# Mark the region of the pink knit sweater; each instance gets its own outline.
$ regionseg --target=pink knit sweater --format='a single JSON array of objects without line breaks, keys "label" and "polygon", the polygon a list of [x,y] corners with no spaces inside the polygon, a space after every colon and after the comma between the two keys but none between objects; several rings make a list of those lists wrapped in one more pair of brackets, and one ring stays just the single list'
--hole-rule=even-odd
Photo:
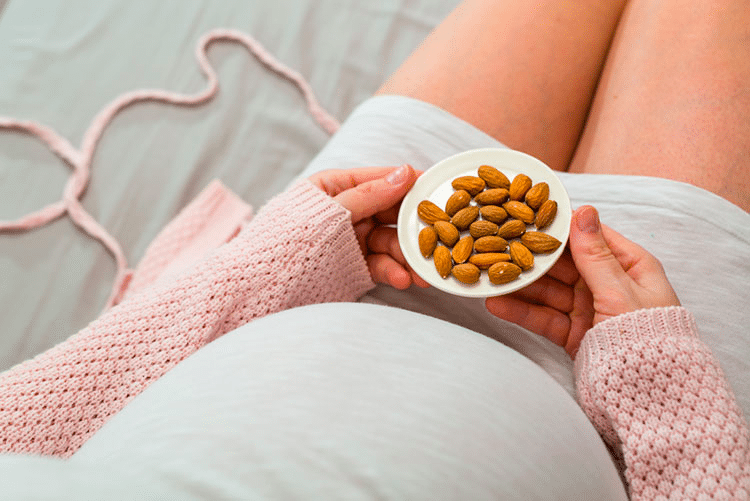
[{"label": "pink knit sweater", "polygon": [[[0,451],[70,456],[115,413],[152,382],[202,346],[233,329],[263,315],[306,304],[355,300],[373,286],[346,210],[308,182],[302,182],[270,201],[238,235],[197,263],[179,265],[179,245],[163,245],[130,284],[139,284],[140,292],[131,287],[125,300],[68,340],[46,352],[0,375]],[[612,450],[623,469],[633,499],[750,499],[750,448],[747,425],[715,358],[698,338],[693,318],[683,307],[635,311],[603,322],[587,332],[575,364],[581,406]],[[167,242],[195,241],[189,215],[169,227]],[[223,207],[227,214],[238,212],[214,196],[200,210]],[[213,231],[231,236],[231,225]]]},{"label": "pink knit sweater", "polygon": [[[350,213],[309,182],[302,182],[270,201],[234,239],[183,272],[167,270],[173,265],[154,255],[142,273],[137,273],[132,282],[153,285],[131,295],[74,336],[44,353],[0,375],[0,451],[70,456],[110,417],[150,384],[199,348],[227,332],[264,315],[312,303],[355,300],[374,286],[352,227]],[[218,206],[208,203],[180,218],[182,224],[170,225],[168,241],[199,242],[188,232],[192,218],[205,222],[204,209]],[[173,245],[162,245],[163,254],[180,256]]]},{"label": "pink knit sweater", "polygon": [[750,440],[747,423],[717,361],[707,346],[699,340],[693,316],[681,307],[642,310],[615,317],[598,324],[587,333],[576,358],[575,371],[580,404],[611,449],[624,472],[631,498],[637,500],[750,499]]}]

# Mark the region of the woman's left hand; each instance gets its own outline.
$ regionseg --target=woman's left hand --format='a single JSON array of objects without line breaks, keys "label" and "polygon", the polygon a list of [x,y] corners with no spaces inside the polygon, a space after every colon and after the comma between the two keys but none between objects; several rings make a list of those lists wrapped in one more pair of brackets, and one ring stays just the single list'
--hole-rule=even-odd
[{"label": "woman's left hand", "polygon": [[592,206],[583,206],[573,213],[570,230],[569,248],[547,274],[525,288],[506,296],[487,298],[486,308],[495,316],[518,324],[562,346],[574,358],[587,331],[593,326],[611,317],[645,308],[679,306],[680,302],[666,275],[663,267],[657,258],[641,247],[600,222],[598,212]]},{"label": "woman's left hand", "polygon": [[390,285],[398,289],[406,289],[413,283],[421,287],[428,287],[428,284],[411,270],[404,257],[399,244],[395,226],[401,201],[412,186],[420,174],[407,164],[400,167],[371,167],[340,170],[330,170],[317,173],[310,177],[311,182],[351,212],[353,226],[371,275],[374,281]]}]

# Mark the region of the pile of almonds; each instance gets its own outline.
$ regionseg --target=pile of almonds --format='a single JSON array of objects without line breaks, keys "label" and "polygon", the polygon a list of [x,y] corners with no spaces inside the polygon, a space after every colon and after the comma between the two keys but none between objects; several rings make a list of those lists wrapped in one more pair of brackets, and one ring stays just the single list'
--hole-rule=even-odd
[{"label": "pile of almonds", "polygon": [[[559,240],[541,230],[552,224],[557,212],[557,203],[549,198],[549,186],[545,181],[534,184],[526,174],[517,174],[512,181],[496,168],[486,165],[478,167],[477,176],[461,176],[452,181],[454,192],[447,201],[444,210],[429,200],[420,201],[417,210],[418,216],[427,226],[420,231],[418,238],[419,248],[425,258],[432,257],[436,268],[442,278],[452,275],[461,283],[472,284],[478,281],[483,270],[487,270],[490,282],[499,285],[516,280],[522,273],[534,267],[534,254],[554,252],[561,244]],[[537,230],[528,230],[533,225]]]}]

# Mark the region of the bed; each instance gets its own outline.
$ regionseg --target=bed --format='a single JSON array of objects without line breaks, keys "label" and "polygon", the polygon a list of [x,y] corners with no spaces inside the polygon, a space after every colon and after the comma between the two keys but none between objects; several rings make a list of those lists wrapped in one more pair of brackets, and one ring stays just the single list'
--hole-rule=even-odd
[{"label": "bed", "polygon": [[[76,146],[97,112],[121,93],[145,87],[191,93],[206,86],[193,55],[202,34],[216,28],[234,28],[257,38],[271,53],[307,78],[323,107],[340,120],[373,92],[456,2],[391,0],[387,2],[284,0],[277,2],[139,1],[71,2],[47,0],[34,2],[4,1],[0,8],[0,115],[35,121],[52,128]],[[327,140],[328,134],[310,117],[296,87],[264,68],[239,43],[221,42],[209,46],[208,55],[218,74],[220,89],[215,99],[201,107],[178,107],[155,103],[137,104],[121,112],[107,128],[95,152],[90,183],[82,199],[84,208],[120,242],[129,265],[134,267],[161,228],[213,179],[218,179],[256,208],[282,189],[301,172]],[[4,318],[0,369],[4,369],[56,344],[92,321],[104,309],[115,274],[113,259],[106,249],[63,217],[37,230],[0,235],[0,314]],[[12,220],[59,199],[71,169],[30,135],[0,130],[0,220]]]},{"label": "bed", "polygon": [[[210,0],[0,0],[0,116],[38,122],[51,128],[77,147],[95,115],[118,95],[137,89],[166,89],[190,94],[202,90],[206,81],[195,60],[195,48],[202,35],[217,28],[230,28],[252,35],[272,54],[306,78],[323,108],[341,121],[377,89],[440,20],[457,5],[457,0],[280,0],[276,1]],[[119,113],[105,130],[94,154],[90,182],[81,199],[84,208],[119,242],[129,266],[135,266],[159,231],[215,178],[257,209],[299,175],[327,142],[330,135],[312,119],[297,88],[260,65],[240,43],[222,42],[209,45],[208,57],[219,78],[218,96],[201,106],[173,106],[161,103],[138,103]],[[115,278],[116,267],[107,249],[78,229],[67,216],[30,231],[0,232],[0,370],[6,369],[61,342],[96,318],[105,306]],[[60,199],[71,168],[31,135],[0,129],[0,220],[13,220]],[[566,354],[519,330],[511,345],[543,366],[548,359],[561,366]],[[730,345],[721,356],[746,372],[733,371],[734,382],[749,381],[745,367],[749,352],[732,352]],[[747,382],[738,395],[747,416],[750,405]],[[552,374],[571,392],[572,375]],[[32,465],[54,478],[56,465]],[[67,474],[67,481],[90,477],[87,471]],[[672,256],[671,266],[679,266],[679,256]],[[17,461],[16,468],[23,468],[26,459]]]}]

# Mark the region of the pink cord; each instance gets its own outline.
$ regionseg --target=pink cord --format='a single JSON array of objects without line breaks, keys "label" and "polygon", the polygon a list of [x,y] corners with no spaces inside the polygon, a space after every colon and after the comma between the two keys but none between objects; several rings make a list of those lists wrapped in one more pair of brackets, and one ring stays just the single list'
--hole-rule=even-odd
[{"label": "pink cord", "polygon": [[117,240],[83,208],[79,199],[89,183],[92,160],[95,149],[106,127],[119,111],[137,102],[154,101],[178,105],[198,105],[206,103],[216,95],[219,87],[217,74],[207,58],[207,46],[216,41],[234,41],[244,45],[260,62],[279,75],[291,81],[298,87],[306,102],[311,115],[326,132],[333,135],[340,123],[321,107],[305,79],[297,72],[280,62],[250,35],[231,29],[215,29],[201,37],[196,48],[196,58],[201,69],[208,81],[205,89],[190,95],[156,89],[145,89],[128,92],[116,98],[96,115],[83,137],[80,149],[76,148],[53,130],[39,123],[0,117],[0,128],[25,132],[37,137],[73,169],[60,200],[12,221],[0,221],[0,231],[22,231],[40,227],[62,216],[67,213],[76,225],[103,244],[115,258],[117,269],[115,280],[106,308],[116,303],[126,290],[133,273]]}]

